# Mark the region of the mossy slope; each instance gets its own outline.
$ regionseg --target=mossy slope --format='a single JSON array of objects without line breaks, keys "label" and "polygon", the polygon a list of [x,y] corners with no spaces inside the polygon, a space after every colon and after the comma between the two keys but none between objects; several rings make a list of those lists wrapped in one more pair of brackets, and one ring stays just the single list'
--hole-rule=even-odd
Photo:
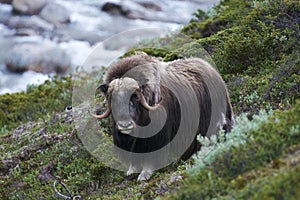
[{"label": "mossy slope", "polygon": [[[211,153],[222,144],[221,151],[197,170],[199,165],[197,159],[185,164],[178,163],[156,173],[149,181],[142,183],[135,182],[137,175],[127,177],[122,173],[106,167],[87,152],[77,137],[76,130],[73,125],[72,111],[66,111],[36,122],[22,125],[12,132],[0,138],[1,157],[0,174],[1,179],[0,186],[1,199],[35,199],[38,195],[39,199],[56,199],[53,184],[56,176],[60,176],[69,188],[73,195],[80,195],[85,199],[122,199],[153,198],[159,196],[174,199],[199,199],[222,198],[227,199],[238,198],[247,199],[251,197],[258,200],[262,197],[271,197],[280,198],[283,193],[290,199],[299,197],[298,190],[300,159],[299,155],[300,141],[300,102],[298,102],[293,109],[286,111],[278,111],[261,122],[256,121],[263,116],[254,117],[254,120],[241,124],[244,131],[238,130],[234,133],[239,135],[241,142],[237,141],[234,135],[211,149]],[[66,194],[62,188],[58,187],[60,192]],[[268,184],[272,184],[272,188],[268,188]]]},{"label": "mossy slope", "polygon": [[[120,172],[106,167],[87,152],[79,140],[74,126],[72,112],[64,109],[71,104],[71,82],[69,78],[63,79],[56,78],[38,87],[30,87],[26,93],[0,96],[0,161],[0,199],[57,199],[53,187],[55,176],[60,176],[73,194],[81,195],[85,199],[152,199],[156,197],[182,199],[299,199],[300,150],[300,105],[298,101],[300,92],[300,66],[299,57],[300,47],[299,43],[300,5],[299,1],[287,0],[261,0],[257,1],[247,0],[226,0],[208,13],[199,12],[195,14],[196,18],[181,31],[188,39],[174,35],[168,38],[162,38],[155,42],[160,44],[145,48],[141,46],[128,52],[127,56],[139,50],[168,61],[187,56],[198,56],[200,46],[204,48],[211,56],[228,86],[236,115],[247,114],[249,120],[243,126],[243,131],[238,129],[236,133],[238,137],[233,140],[228,135],[228,140],[210,148],[214,151],[222,150],[202,165],[198,156],[184,164],[178,163],[156,173],[148,182],[135,183],[136,175],[126,177]],[[255,115],[263,108],[278,110],[258,125]],[[65,193],[62,188],[58,187],[59,191]],[[99,130],[106,133],[107,129]]]},{"label": "mossy slope", "polygon": [[32,121],[44,116],[52,113],[56,111],[60,111],[71,105],[71,92],[72,88],[70,78],[62,78],[54,77],[51,81],[47,81],[43,84],[39,86],[32,86],[28,87],[26,92],[19,93],[15,94],[7,94],[0,96],[0,127],[3,127],[3,133],[4,131],[4,126],[7,131],[25,122]]},{"label": "mossy slope", "polygon": [[[284,199],[295,199],[299,198],[299,193],[298,189],[299,185],[300,154],[299,150],[300,146],[300,128],[299,124],[300,118],[300,103],[298,102],[293,110],[277,112],[265,122],[256,130],[246,133],[246,139],[239,145],[234,145],[229,149],[223,151],[206,162],[206,166],[197,171],[193,170],[193,175],[188,178],[185,186],[171,199],[209,199],[213,198],[224,199],[280,199],[284,196]],[[228,145],[232,142],[229,138]],[[257,126],[256,122],[251,126]],[[197,169],[197,164],[193,167]]]}]

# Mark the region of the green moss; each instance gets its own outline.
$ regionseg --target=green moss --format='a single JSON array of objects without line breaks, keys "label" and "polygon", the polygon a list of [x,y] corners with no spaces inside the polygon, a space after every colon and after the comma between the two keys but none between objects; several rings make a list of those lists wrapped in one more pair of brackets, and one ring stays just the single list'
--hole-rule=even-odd
[{"label": "green moss", "polygon": [[293,154],[293,156],[285,156],[286,157],[279,160],[275,160],[270,164],[265,167],[258,170],[254,170],[246,173],[240,176],[235,180],[231,183],[236,185],[237,190],[232,192],[227,196],[223,199],[233,199],[231,198],[240,199],[298,199],[300,195],[298,188],[300,187],[299,183],[300,177],[300,168],[299,164],[300,158],[299,149],[300,145],[298,145],[293,147],[293,150],[289,152],[289,155]]},{"label": "green moss", "polygon": [[198,39],[204,37],[208,37],[222,30],[230,28],[235,25],[243,18],[249,14],[252,10],[251,5],[251,1],[241,0],[229,0],[225,1],[220,1],[222,2],[207,13],[207,17],[203,17],[203,13],[201,16],[201,11],[198,11],[198,15],[196,12],[195,16],[199,16],[198,20],[195,20],[201,22],[192,22],[188,25],[182,29],[182,32],[190,36],[195,39]]},{"label": "green moss", "polygon": [[255,74],[255,67],[248,68],[247,74],[229,75],[223,77],[226,79],[231,95],[231,100],[236,113],[241,113],[245,112],[252,113],[258,113],[259,109],[271,107],[274,109],[290,109],[297,99],[299,99],[299,95],[300,89],[299,85],[300,63],[298,58],[295,58],[296,54],[284,57],[284,59],[273,63],[267,62],[260,64],[266,68],[263,68]]},{"label": "green moss", "polygon": [[[232,13],[240,12],[241,6],[238,4],[244,4],[242,15],[234,14],[233,17],[225,17],[228,21],[228,25],[224,28],[218,26],[219,30],[209,35],[210,37],[203,36],[198,38],[193,35],[198,33],[197,29],[190,32],[185,32],[190,36],[198,39],[198,42],[210,53],[218,68],[222,74],[227,74],[242,73],[246,71],[250,68],[254,68],[254,73],[267,67],[273,67],[277,61],[284,60],[286,55],[293,54],[299,54],[299,36],[298,34],[300,30],[299,25],[294,21],[299,21],[300,6],[298,1],[283,1],[279,0],[273,1],[263,1],[259,2],[238,1],[241,3],[231,0],[229,1],[223,1],[223,6],[227,8],[222,10],[218,9],[218,17],[212,18],[207,19],[207,21],[196,23],[191,23],[201,27],[212,21],[217,24],[220,16],[227,16],[227,12]],[[266,66],[261,63],[272,62],[272,65]],[[203,32],[203,28],[198,28]],[[189,29],[188,25],[185,29]]]},{"label": "green moss", "polygon": [[[273,28],[275,27],[270,27],[263,23],[259,23],[260,30],[254,30],[247,26],[241,27],[237,27],[224,31],[220,34],[218,40],[222,42],[218,44],[218,49],[214,48],[213,54],[212,58],[216,63],[221,73],[226,74],[242,73],[252,66],[257,70],[263,70],[260,68],[265,67],[260,64],[267,61],[273,61],[280,60],[280,55],[284,53],[283,47],[286,41],[280,39],[285,34],[277,30]],[[201,45],[201,39],[200,42]]]},{"label": "green moss", "polygon": [[[57,113],[53,116],[47,115],[44,119],[34,123],[28,123],[19,127],[9,134],[0,138],[0,148],[7,147],[1,151],[0,157],[1,161],[0,170],[1,179],[0,186],[0,199],[36,199],[37,197],[47,199],[56,199],[53,184],[56,176],[60,176],[62,180],[68,187],[73,194],[81,195],[84,197],[90,193],[91,188],[91,184],[97,185],[99,181],[94,178],[96,168],[103,165],[91,156],[85,149],[77,137],[75,128],[69,125],[72,119],[70,110],[60,114]],[[108,174],[118,174],[107,168],[105,171],[106,176],[115,177]],[[61,193],[67,193],[60,187]]]},{"label": "green moss", "polygon": [[43,84],[39,86],[35,87],[35,86],[28,87],[27,91],[25,92],[13,94],[7,94],[0,96],[0,127],[6,126],[7,129],[11,129],[14,128],[20,124],[28,121],[35,120],[48,114],[52,112],[64,110],[66,106],[71,105],[71,85],[70,78],[61,78],[55,77],[52,81],[47,81]]}]

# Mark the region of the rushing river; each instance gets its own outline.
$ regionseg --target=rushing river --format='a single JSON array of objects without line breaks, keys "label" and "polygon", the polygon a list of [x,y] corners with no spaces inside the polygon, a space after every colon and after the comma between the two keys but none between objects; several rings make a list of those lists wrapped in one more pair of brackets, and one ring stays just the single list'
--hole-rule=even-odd
[{"label": "rushing river", "polygon": [[[64,51],[69,57],[71,69],[66,72],[71,73],[75,67],[83,63],[97,45],[103,41],[117,34],[136,29],[142,30],[137,34],[148,35],[147,28],[152,27],[162,27],[170,32],[178,30],[189,22],[193,13],[199,9],[206,11],[219,2],[218,0],[192,0],[188,1],[180,0],[161,0],[157,1],[141,0],[109,0],[105,1],[93,0],[57,0],[55,1],[48,1],[48,5],[53,3],[65,9],[58,7],[54,9],[53,16],[62,17],[55,20],[60,20],[64,17],[68,18],[68,22],[64,23],[57,23],[54,21],[45,20],[47,16],[40,17],[42,13],[28,16],[24,15],[17,15],[13,13],[13,6],[10,4],[0,4],[0,94],[12,93],[26,90],[27,84],[39,84],[50,78],[54,73],[42,73],[29,70],[17,73],[7,69],[5,62],[8,52],[17,44],[32,42],[36,44],[56,46]],[[129,36],[129,37],[118,38],[115,40],[111,40],[102,47],[102,52],[103,58],[109,60],[120,55],[120,53],[126,51],[124,47],[140,40],[140,37]],[[108,2],[117,6],[114,8],[108,7],[108,10],[103,9]],[[60,13],[55,13],[61,11]]]}]

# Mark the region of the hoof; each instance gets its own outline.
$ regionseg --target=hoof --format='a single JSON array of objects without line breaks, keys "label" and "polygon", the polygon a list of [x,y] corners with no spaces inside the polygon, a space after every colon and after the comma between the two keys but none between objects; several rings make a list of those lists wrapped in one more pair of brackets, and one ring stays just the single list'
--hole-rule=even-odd
[{"label": "hoof", "polygon": [[145,171],[140,174],[139,175],[137,181],[144,181],[150,179],[150,178],[153,173],[151,172]]}]

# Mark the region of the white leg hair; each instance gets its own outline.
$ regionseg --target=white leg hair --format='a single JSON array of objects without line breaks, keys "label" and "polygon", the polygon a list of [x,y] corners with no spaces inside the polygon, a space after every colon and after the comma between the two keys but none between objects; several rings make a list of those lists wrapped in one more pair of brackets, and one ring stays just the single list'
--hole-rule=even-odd
[{"label": "white leg hair", "polygon": [[144,167],[142,171],[139,175],[137,181],[144,181],[150,179],[151,175],[153,174],[153,170],[149,167]]}]

